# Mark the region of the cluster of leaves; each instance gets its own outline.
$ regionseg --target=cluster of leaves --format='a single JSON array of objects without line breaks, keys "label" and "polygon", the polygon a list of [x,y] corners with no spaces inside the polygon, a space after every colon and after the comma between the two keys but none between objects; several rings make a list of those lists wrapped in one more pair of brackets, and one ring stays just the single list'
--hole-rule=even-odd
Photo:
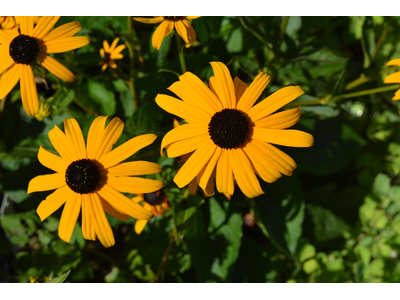
[{"label": "cluster of leaves", "polygon": [[[249,84],[262,70],[272,76],[272,80],[260,99],[286,85],[299,85],[307,92],[295,102],[302,104],[302,116],[295,128],[311,133],[315,140],[315,146],[305,149],[283,149],[297,161],[298,167],[290,178],[284,176],[273,184],[261,183],[265,194],[254,199],[247,199],[238,188],[230,201],[219,193],[205,199],[199,188],[197,195],[190,195],[186,189],[178,189],[172,180],[179,165],[176,160],[159,156],[161,138],[173,127],[173,117],[158,107],[154,100],[158,93],[168,94],[167,88],[178,79],[173,72],[180,73],[180,63],[173,35],[166,37],[159,51],[151,47],[151,37],[156,26],[133,22],[133,32],[129,33],[127,17],[61,17],[59,24],[78,20],[83,27],[80,34],[92,38],[89,46],[56,56],[78,76],[73,83],[62,82],[52,75],[35,69],[46,81],[38,84],[39,94],[52,106],[52,114],[41,122],[25,114],[21,105],[18,86],[10,95],[0,117],[0,192],[3,197],[0,209],[0,279],[4,281],[29,282],[30,277],[41,278],[59,276],[72,269],[67,281],[75,282],[399,282],[400,270],[397,263],[400,246],[400,150],[399,105],[391,100],[396,88],[378,93],[368,91],[384,88],[383,79],[390,72],[385,63],[398,56],[400,17],[203,17],[192,21],[198,40],[184,52],[187,69],[205,81],[213,74],[209,61],[220,61],[227,64],[233,74]],[[63,129],[62,120],[73,117],[77,119],[86,137],[90,124],[97,115],[118,116],[125,122],[125,129],[117,145],[136,135],[152,132],[160,137],[134,157],[159,163],[164,169],[157,177],[166,183],[163,189],[173,209],[162,216],[151,219],[140,236],[133,231],[134,219],[124,222],[108,216],[115,235],[116,245],[107,250],[98,242],[87,241],[82,238],[81,227],[77,224],[69,245],[57,237],[57,231],[61,209],[41,223],[35,211],[48,192],[26,194],[28,182],[34,177],[49,172],[36,160],[39,146],[54,150],[46,134],[56,125]],[[129,52],[124,49],[124,59],[118,62],[118,72],[101,72],[98,65],[103,39],[111,42],[117,36],[133,45],[135,86],[138,103],[137,111],[132,103],[131,90],[121,74],[128,78],[131,70]]]}]

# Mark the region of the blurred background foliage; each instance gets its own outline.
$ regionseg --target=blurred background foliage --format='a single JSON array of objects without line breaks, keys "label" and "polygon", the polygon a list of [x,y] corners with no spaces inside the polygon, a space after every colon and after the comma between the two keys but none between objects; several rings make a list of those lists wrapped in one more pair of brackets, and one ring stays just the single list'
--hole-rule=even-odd
[{"label": "blurred background foliage", "polygon": [[[0,117],[0,281],[5,282],[29,282],[32,276],[42,283],[46,275],[51,278],[70,272],[67,281],[74,282],[400,282],[400,268],[398,257],[400,246],[400,150],[399,103],[391,100],[399,85],[383,85],[383,79],[397,68],[385,66],[388,61],[400,57],[400,17],[222,17],[210,16],[192,20],[198,40],[184,51],[187,69],[207,82],[212,73],[209,61],[221,61],[227,65],[233,75],[249,83],[263,70],[273,77],[260,99],[287,85],[299,85],[307,92],[285,108],[302,105],[302,118],[294,127],[312,133],[316,144],[310,148],[284,148],[299,164],[292,177],[284,176],[272,184],[262,183],[265,195],[252,199],[246,198],[238,188],[230,200],[218,193],[210,198],[204,198],[201,190],[191,196],[186,189],[179,189],[172,180],[180,164],[176,160],[159,156],[161,139],[173,126],[174,117],[157,106],[154,100],[157,94],[171,94],[167,89],[178,77],[181,70],[174,33],[165,38],[159,52],[151,46],[151,36],[157,26],[132,21],[134,30],[129,34],[127,17],[61,17],[56,26],[72,21],[79,21],[84,28],[78,34],[90,37],[92,42],[83,48],[54,56],[77,75],[74,82],[66,83],[40,69],[35,69],[38,91],[42,101],[51,104],[51,115],[41,121],[26,115],[22,107],[18,85],[6,99]],[[107,250],[98,242],[84,241],[78,221],[69,245],[59,238],[57,232],[61,209],[41,223],[36,213],[37,206],[49,193],[43,192],[26,195],[27,183],[35,176],[50,172],[37,161],[38,146],[54,151],[47,134],[56,125],[63,129],[63,118],[77,118],[86,138],[90,124],[97,115],[117,116],[125,122],[125,129],[117,145],[137,135],[152,132],[159,138],[132,158],[158,162],[164,170],[155,177],[165,181],[164,191],[172,207],[171,211],[150,220],[140,236],[133,231],[135,219],[123,222],[109,216],[117,244]],[[117,36],[133,45],[135,86],[138,108],[133,105],[131,91],[126,81],[130,73],[130,59],[128,49],[124,50],[116,71],[101,72],[99,51],[104,39],[111,43]]]}]

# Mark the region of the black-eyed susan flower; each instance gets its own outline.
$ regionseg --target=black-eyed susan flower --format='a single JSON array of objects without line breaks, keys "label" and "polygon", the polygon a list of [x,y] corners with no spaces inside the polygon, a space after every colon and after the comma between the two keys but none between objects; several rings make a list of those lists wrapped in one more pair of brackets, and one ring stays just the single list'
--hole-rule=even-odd
[{"label": "black-eyed susan flower", "polygon": [[147,134],[135,137],[116,148],[112,149],[122,132],[124,126],[122,121],[118,118],[113,118],[105,129],[107,117],[101,116],[95,119],[89,129],[86,147],[82,132],[76,120],[72,119],[64,120],[65,133],[56,126],[49,132],[50,141],[60,156],[51,153],[40,147],[38,157],[41,164],[57,173],[38,176],[29,181],[28,193],[57,189],[39,204],[37,212],[42,221],[58,209],[65,203],[61,218],[58,232],[61,239],[69,242],[82,207],[82,232],[85,239],[94,240],[98,237],[100,241],[106,248],[115,244],[113,233],[106,216],[105,212],[121,220],[127,220],[131,217],[138,219],[147,220],[153,217],[152,213],[121,193],[149,193],[159,190],[163,185],[162,181],[136,177],[132,176],[160,173],[161,168],[158,164],[144,161],[121,162],[139,150],[151,144],[157,137],[153,134]]},{"label": "black-eyed susan flower", "polygon": [[182,38],[186,42],[186,47],[190,47],[196,40],[196,34],[194,29],[187,19],[195,19],[200,17],[198,16],[158,16],[160,17],[149,18],[135,17],[134,20],[144,23],[151,24],[161,23],[157,28],[153,34],[152,39],[152,46],[158,50],[159,50],[162,44],[164,38],[170,34],[175,27],[177,32]]},{"label": "black-eyed susan flower", "polygon": [[117,44],[119,40],[119,38],[117,38],[112,42],[111,47],[105,39],[103,42],[103,47],[104,48],[100,49],[100,54],[102,58],[102,61],[98,64],[103,66],[102,67],[102,71],[105,71],[107,67],[108,66],[115,69],[117,66],[115,62],[115,60],[122,59],[123,55],[119,53],[126,48],[126,45],[119,45],[117,48]]},{"label": "black-eyed susan flower", "polygon": [[[394,73],[389,75],[384,79],[384,83],[400,83],[400,72],[396,72]],[[393,59],[387,63],[387,66],[400,66],[400,59]],[[392,100],[400,100],[400,90],[397,90],[395,93],[394,98],[393,96]]]},{"label": "black-eyed susan flower", "polygon": [[59,78],[68,82],[73,81],[75,77],[73,73],[53,58],[48,55],[50,53],[60,53],[86,46],[90,41],[89,37],[80,36],[72,37],[82,28],[78,22],[70,22],[50,31],[60,17],[56,17],[46,16],[39,19],[38,24],[34,27],[34,21],[35,17],[22,17],[19,26],[19,30],[7,31],[0,31],[0,74],[2,74],[0,82],[0,99],[4,98],[20,80],[21,97],[23,106],[27,114],[31,116],[36,115],[39,109],[39,104],[36,86],[33,71],[31,66],[36,60],[48,70]]},{"label": "black-eyed susan flower", "polygon": [[188,153],[194,152],[174,177],[174,182],[181,188],[190,183],[195,177],[207,196],[214,193],[213,185],[209,182],[215,175],[217,191],[231,195],[234,193],[234,179],[247,197],[255,197],[263,193],[255,173],[266,182],[273,182],[284,174],[290,176],[297,165],[292,158],[271,144],[294,147],[309,147],[313,145],[313,136],[302,131],[285,129],[294,125],[300,119],[300,107],[272,114],[277,110],[304,93],[300,86],[288,86],[277,91],[256,105],[254,104],[271,79],[266,73],[259,74],[249,86],[236,77],[233,82],[228,68],[221,62],[210,62],[215,76],[210,78],[209,83],[210,89],[194,74],[187,72],[180,76],[178,81],[171,85],[169,89],[184,101],[179,100],[174,97],[160,94],[156,96],[156,101],[159,106],[168,112],[184,119],[187,123],[168,132],[162,140],[161,153],[166,149],[169,157],[178,157]]},{"label": "black-eyed susan flower", "polygon": [[[170,206],[168,202],[167,196],[161,191],[156,191],[156,192],[141,194],[131,199],[137,203],[142,203],[143,208],[151,212],[156,216],[162,215],[166,211],[170,209]],[[137,219],[135,225],[135,232],[139,235],[143,230],[149,220],[141,220]]]}]

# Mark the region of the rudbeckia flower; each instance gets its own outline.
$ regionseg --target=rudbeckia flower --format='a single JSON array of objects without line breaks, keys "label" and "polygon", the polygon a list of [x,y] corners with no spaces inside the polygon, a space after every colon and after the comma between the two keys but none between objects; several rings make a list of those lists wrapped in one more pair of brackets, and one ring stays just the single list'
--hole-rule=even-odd
[{"label": "rudbeckia flower", "polygon": [[96,235],[105,247],[109,247],[115,244],[113,233],[106,216],[105,212],[121,220],[127,220],[131,217],[142,220],[147,220],[153,217],[152,213],[121,193],[149,193],[159,190],[163,185],[162,181],[130,176],[153,174],[160,172],[161,168],[158,164],[144,161],[121,162],[139,150],[151,144],[157,137],[153,134],[147,134],[135,137],[116,148],[112,149],[122,132],[124,126],[122,121],[118,118],[114,118],[105,129],[107,117],[101,116],[95,119],[89,129],[86,147],[82,132],[76,120],[72,119],[64,120],[65,133],[56,126],[49,132],[50,141],[60,156],[55,155],[40,147],[38,157],[41,164],[57,173],[38,176],[29,181],[28,193],[57,189],[39,204],[37,212],[42,221],[57,210],[65,203],[61,218],[58,232],[60,238],[67,242],[69,242],[82,207],[82,232],[85,239],[96,240]]},{"label": "rudbeckia flower", "polygon": [[116,38],[110,46],[106,40],[103,41],[103,47],[104,48],[100,49],[100,54],[102,58],[102,61],[98,64],[103,66],[102,67],[102,71],[105,71],[108,65],[109,66],[115,69],[117,66],[115,62],[115,60],[124,58],[123,57],[123,55],[119,53],[126,48],[126,45],[120,45],[116,47],[119,40],[119,38]]},{"label": "rudbeckia flower", "polygon": [[[394,73],[389,75],[384,79],[384,83],[400,83],[400,72],[396,72]],[[387,66],[391,66],[395,65],[396,66],[400,66],[400,59],[393,59],[387,63]],[[394,98],[393,96],[392,100],[400,100],[400,90],[397,90],[395,93]]]},{"label": "rudbeckia flower", "polygon": [[[170,209],[170,205],[169,205],[167,197],[164,193],[160,191],[138,195],[131,199],[137,203],[142,203],[143,208],[151,212],[156,216],[162,215],[166,211]],[[135,231],[138,235],[142,232],[149,220],[136,220],[135,225]]]},{"label": "rudbeckia flower", "polygon": [[78,22],[70,22],[50,31],[60,17],[40,17],[38,24],[34,26],[34,17],[22,17],[18,32],[17,30],[7,31],[0,31],[0,74],[2,74],[0,82],[0,99],[4,98],[15,86],[20,81],[22,103],[26,113],[31,116],[36,115],[39,109],[39,104],[36,86],[33,71],[31,66],[36,60],[49,71],[59,78],[68,82],[72,82],[75,78],[74,74],[56,60],[48,55],[50,53],[61,53],[82,47],[86,45],[90,42],[90,38],[82,36],[74,37],[72,36],[82,28]]},{"label": "rudbeckia flower", "polygon": [[164,38],[170,34],[175,27],[177,32],[182,38],[186,42],[186,47],[190,47],[196,40],[196,35],[195,31],[192,26],[187,20],[199,18],[199,16],[185,16],[187,17],[179,16],[172,17],[166,16],[158,16],[160,17],[149,18],[135,17],[134,20],[144,23],[151,24],[161,23],[158,27],[153,34],[152,39],[152,46],[158,50],[160,49],[162,43]]},{"label": "rudbeckia flower", "polygon": [[162,140],[161,153],[164,157],[163,149],[166,149],[169,157],[178,157],[188,153],[193,153],[174,177],[174,182],[181,188],[187,185],[196,177],[200,187],[204,190],[206,195],[212,195],[214,191],[213,185],[209,182],[215,175],[217,190],[221,193],[232,195],[234,191],[234,177],[240,189],[248,197],[255,197],[263,193],[256,174],[263,180],[270,183],[276,180],[284,174],[290,176],[297,165],[292,158],[271,144],[294,147],[309,147],[313,145],[313,136],[302,131],[285,129],[296,124],[300,117],[300,107],[272,114],[277,110],[304,93],[300,86],[288,86],[277,91],[254,106],[254,104],[270,81],[270,76],[264,73],[260,73],[249,87],[237,77],[233,81],[228,68],[221,62],[210,62],[215,76],[210,78],[209,83],[210,89],[194,74],[187,72],[179,77],[180,80],[171,85],[169,89],[184,101],[179,100],[171,96],[159,94],[156,98],[157,104],[166,111],[185,120],[187,124],[182,125],[168,132]]}]

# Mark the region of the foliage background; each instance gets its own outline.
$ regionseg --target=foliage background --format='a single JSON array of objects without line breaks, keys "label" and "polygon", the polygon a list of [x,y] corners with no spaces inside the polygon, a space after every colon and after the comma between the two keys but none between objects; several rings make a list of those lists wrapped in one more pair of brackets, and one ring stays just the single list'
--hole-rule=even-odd
[{"label": "foliage background", "polygon": [[[78,76],[73,83],[64,83],[51,74],[46,74],[47,86],[38,83],[38,92],[53,108],[52,115],[40,122],[35,117],[28,117],[22,108],[18,85],[8,96],[0,116],[0,277],[1,282],[29,282],[31,276],[42,282],[45,276],[56,277],[70,270],[68,282],[398,282],[400,278],[398,255],[400,248],[400,165],[399,104],[391,99],[399,85],[383,85],[383,78],[397,69],[385,67],[388,61],[399,57],[400,44],[397,37],[400,27],[400,17],[222,17],[210,16],[192,20],[199,40],[191,47],[184,50],[187,69],[205,81],[213,74],[209,61],[220,61],[227,64],[232,74],[249,83],[262,71],[271,75],[272,80],[260,99],[287,85],[299,85],[307,92],[296,101],[302,101],[302,118],[294,127],[313,134],[316,145],[306,149],[283,148],[299,165],[291,177],[283,177],[273,184],[262,183],[264,195],[254,199],[247,199],[238,188],[229,202],[221,193],[205,199],[199,189],[196,196],[189,196],[186,189],[179,190],[172,180],[179,164],[173,159],[159,157],[161,138],[173,127],[173,117],[157,106],[154,100],[158,93],[170,94],[166,89],[179,78],[172,72],[181,73],[175,38],[171,35],[165,39],[159,52],[151,47],[151,37],[156,26],[133,22],[134,34],[128,35],[127,17],[62,17],[56,25],[78,20],[84,28],[77,34],[91,37],[91,44],[80,49],[55,56]],[[164,190],[173,208],[161,217],[154,217],[139,236],[133,231],[135,219],[123,222],[108,216],[116,237],[116,245],[106,250],[99,242],[85,241],[78,223],[69,245],[59,238],[57,232],[61,209],[42,223],[35,212],[38,205],[49,193],[26,194],[28,183],[35,176],[50,173],[36,160],[39,146],[53,150],[47,134],[56,125],[63,129],[63,118],[77,118],[86,138],[90,124],[97,115],[118,116],[125,122],[125,129],[116,146],[134,136],[150,132],[158,135],[158,140],[132,158],[158,162],[164,168],[159,178],[165,181]],[[128,85],[108,71],[101,73],[99,51],[105,38],[110,43],[118,36],[133,42],[135,51],[135,84],[139,107],[135,111]],[[130,69],[129,55],[126,48],[123,60],[117,62],[119,70],[128,77]],[[160,263],[168,247],[171,251],[163,269],[159,271]]]}]

